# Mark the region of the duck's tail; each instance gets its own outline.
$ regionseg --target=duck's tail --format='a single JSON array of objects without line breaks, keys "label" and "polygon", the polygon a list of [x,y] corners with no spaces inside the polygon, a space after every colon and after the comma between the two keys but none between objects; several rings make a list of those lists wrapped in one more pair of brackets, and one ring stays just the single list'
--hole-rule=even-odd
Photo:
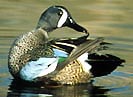
[{"label": "duck's tail", "polygon": [[87,62],[92,66],[91,70],[90,70],[94,77],[104,76],[105,75],[109,74],[113,71],[119,66],[124,66],[120,64],[124,63],[122,62],[125,62],[125,60],[121,59],[120,58],[110,54],[100,55],[99,55],[95,53],[91,54],[90,55],[89,53]]}]

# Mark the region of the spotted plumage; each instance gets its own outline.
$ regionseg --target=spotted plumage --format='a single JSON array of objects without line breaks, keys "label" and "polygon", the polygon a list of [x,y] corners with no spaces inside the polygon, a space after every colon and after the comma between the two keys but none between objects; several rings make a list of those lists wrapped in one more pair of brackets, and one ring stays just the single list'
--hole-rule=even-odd
[{"label": "spotted plumage", "polygon": [[47,37],[44,36],[43,33],[47,33],[46,32],[40,29],[38,29],[38,30],[26,33],[18,37],[14,42],[10,50],[9,55],[9,70],[14,77],[18,77],[19,76],[18,74],[21,68],[28,62],[32,60],[36,60],[41,57],[53,57],[53,51],[51,47],[48,42]]},{"label": "spotted plumage", "polygon": [[87,71],[89,72],[85,72],[85,70],[83,68],[82,64],[79,62],[81,61],[75,60],[66,65],[63,69],[59,71],[60,72],[56,74],[58,75],[55,75],[52,79],[52,80],[57,81],[58,81],[63,84],[67,84],[74,85],[80,83],[87,83],[90,79],[91,78],[93,77],[91,73],[92,72]]}]

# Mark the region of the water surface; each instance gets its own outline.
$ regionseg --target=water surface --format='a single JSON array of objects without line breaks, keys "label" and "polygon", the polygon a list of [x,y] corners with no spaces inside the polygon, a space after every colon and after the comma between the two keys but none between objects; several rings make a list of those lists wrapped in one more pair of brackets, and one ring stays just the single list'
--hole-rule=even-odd
[{"label": "water surface", "polygon": [[[30,1],[26,0],[1,0],[0,3],[0,60],[0,96],[3,97],[20,97],[18,96],[27,97],[36,97],[41,96],[46,97],[50,96],[61,97],[100,97],[104,95],[104,97],[124,97],[128,96],[129,97],[133,96],[132,89],[133,91],[133,31],[133,18],[132,20],[133,12],[133,1],[131,0],[89,0],[84,2],[80,0],[79,1],[75,0],[47,0],[34,0]],[[126,60],[125,66],[117,68],[114,72],[107,76],[97,78],[96,77],[92,83],[86,85],[70,86],[64,86],[60,88],[55,89],[35,88],[34,87],[30,88],[21,86],[20,88],[16,86],[12,87],[12,77],[9,73],[7,64],[8,54],[9,49],[15,37],[25,32],[31,31],[36,25],[39,17],[43,10],[47,8],[52,5],[62,5],[66,6],[71,13],[74,19],[83,26],[87,28],[90,33],[90,37],[93,38],[100,37],[104,37],[107,42],[114,43],[109,49],[104,52],[116,55],[121,58]],[[70,35],[70,33],[66,33],[62,35]]]}]

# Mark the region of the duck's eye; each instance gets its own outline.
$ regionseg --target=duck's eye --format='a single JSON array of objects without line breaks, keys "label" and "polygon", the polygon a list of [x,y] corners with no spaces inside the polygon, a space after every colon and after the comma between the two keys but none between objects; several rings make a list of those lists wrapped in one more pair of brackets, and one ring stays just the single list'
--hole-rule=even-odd
[{"label": "duck's eye", "polygon": [[64,13],[61,11],[59,11],[58,14],[60,16]]}]

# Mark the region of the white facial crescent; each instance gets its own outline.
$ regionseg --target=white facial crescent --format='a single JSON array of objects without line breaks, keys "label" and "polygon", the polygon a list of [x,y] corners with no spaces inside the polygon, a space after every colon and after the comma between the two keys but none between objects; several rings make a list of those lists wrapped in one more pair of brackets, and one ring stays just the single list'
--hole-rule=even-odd
[{"label": "white facial crescent", "polygon": [[62,25],[66,22],[68,15],[66,11],[64,9],[60,8],[58,9],[61,9],[63,13],[61,17],[58,22],[57,27],[59,27],[57,28],[62,27]]}]

